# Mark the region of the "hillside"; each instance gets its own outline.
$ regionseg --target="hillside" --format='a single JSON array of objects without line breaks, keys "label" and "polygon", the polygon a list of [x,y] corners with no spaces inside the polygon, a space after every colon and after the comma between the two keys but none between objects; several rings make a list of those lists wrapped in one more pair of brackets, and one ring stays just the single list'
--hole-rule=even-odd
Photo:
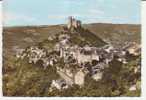
[{"label": "hillside", "polygon": [[125,41],[129,42],[132,41],[130,42],[134,41],[138,43],[140,43],[141,39],[140,41],[141,37],[141,27],[140,25],[124,24],[101,24],[103,23],[95,24],[97,23],[93,24],[85,25],[84,27],[90,30],[98,36],[104,40],[112,44],[117,46],[117,45],[121,44],[122,46],[123,42],[127,42]]},{"label": "hillside", "polygon": [[[140,52],[139,54],[140,46],[140,25],[127,25],[105,24],[85,24],[80,28],[74,31],[64,29],[64,25],[44,26],[37,26],[15,27],[4,28],[3,37],[3,92],[5,96],[122,96],[120,95],[129,96],[140,96],[140,87],[139,85],[141,81],[140,78],[141,74],[140,69]],[[50,90],[52,86],[52,80],[58,80],[63,79],[67,82],[66,76],[71,75],[71,83],[75,83],[71,86],[67,84],[68,88],[62,91],[56,90]],[[127,42],[126,46],[130,45],[135,48],[136,53],[131,54],[121,54],[128,51],[128,49],[123,49],[123,48]],[[137,89],[133,91],[129,90],[134,85]],[[16,54],[17,51],[21,51],[23,48],[23,52],[17,55]],[[83,85],[80,89],[79,86],[82,84]],[[119,49],[116,47],[123,47]],[[69,73],[66,73],[68,69]],[[109,51],[106,50],[109,49]]]},{"label": "hillside", "polygon": [[[17,47],[24,48],[28,46],[28,44],[30,45],[34,44],[38,42],[40,42],[48,37],[48,36],[53,35],[58,33],[62,30],[62,25],[56,25],[52,26],[40,26],[34,27],[36,26],[16,27],[10,27],[4,28],[3,33],[3,43],[4,49],[9,50],[7,51],[13,52],[13,50],[12,50],[15,46]],[[135,41],[139,43],[140,43],[140,37],[141,29],[140,25],[136,25],[116,24],[87,24],[82,26],[88,29],[103,40],[104,40],[113,44],[119,43],[122,44],[124,40],[125,41]]]}]

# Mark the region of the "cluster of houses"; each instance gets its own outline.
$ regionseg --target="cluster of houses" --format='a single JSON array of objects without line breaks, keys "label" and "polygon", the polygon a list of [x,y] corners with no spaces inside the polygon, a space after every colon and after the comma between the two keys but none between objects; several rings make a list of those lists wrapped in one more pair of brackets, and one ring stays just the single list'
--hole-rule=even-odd
[{"label": "cluster of houses", "polygon": [[[16,57],[21,59],[21,60],[25,58],[26,57],[28,58],[28,62],[31,63],[35,64],[39,61],[43,61],[42,65],[44,68],[45,69],[50,66],[58,68],[57,69],[57,71],[61,78],[62,79],[54,80],[52,81],[51,88],[55,87],[56,88],[60,90],[62,89],[66,89],[67,88],[73,84],[78,84],[76,85],[82,86],[84,85],[85,77],[87,73],[90,73],[93,79],[97,81],[99,81],[102,77],[102,69],[108,67],[109,63],[113,60],[114,56],[117,56],[117,60],[118,60],[124,64],[127,63],[126,58],[125,59],[127,51],[128,52],[136,56],[139,55],[140,50],[140,46],[139,45],[135,43],[131,43],[131,44],[123,48],[115,48],[111,45],[106,45],[102,47],[92,47],[88,45],[86,45],[83,47],[81,47],[77,45],[70,45],[69,38],[70,40],[70,36],[67,34],[62,34],[58,36],[59,42],[54,45],[53,52],[48,52],[47,50],[34,46],[27,48],[27,49],[17,53]],[[68,26],[67,26],[69,30],[72,28],[77,28],[81,27],[81,22],[77,20],[76,20],[72,17],[70,17]],[[64,67],[63,68],[58,65],[60,59],[63,59],[64,65]],[[72,68],[69,67],[73,64],[79,67],[77,67],[75,72],[72,71]],[[48,37],[49,41],[52,41],[53,39]]]},{"label": "cluster of houses", "polygon": [[[56,66],[57,67],[57,71],[58,73],[64,81],[57,80],[53,80],[51,86],[54,87],[55,87],[60,90],[62,89],[66,89],[67,88],[73,84],[76,84],[83,87],[85,79],[85,74],[90,73],[93,79],[97,81],[99,81],[102,77],[102,69],[105,69],[103,68],[108,67],[109,62],[111,62],[116,54],[118,60],[125,64],[126,62],[127,64],[126,60],[125,55],[126,57],[126,52],[133,53],[134,56],[136,52],[130,52],[129,49],[131,50],[132,49],[127,47],[127,51],[123,51],[123,49],[120,50],[116,49],[110,45],[107,45],[103,47],[99,48],[94,47],[90,47],[87,45],[83,47],[80,47],[76,45],[71,47],[70,48],[67,44],[66,47],[64,43],[60,42],[60,43],[55,45],[54,50],[55,52],[59,52],[59,55],[55,54],[49,54],[45,49],[41,49],[36,46],[34,46],[30,47],[25,50],[18,53],[17,58],[24,59],[24,57],[27,57],[28,58],[28,62],[31,63],[35,64],[39,61],[41,60],[43,63],[42,65],[44,68],[45,69],[50,66],[54,67],[55,63],[59,63],[58,60],[59,59],[63,58],[64,62],[65,63],[64,68],[60,68],[60,66]],[[70,65],[71,63],[75,64],[79,66],[77,69],[75,73],[73,73],[71,67],[70,69]],[[133,48],[133,46],[129,46],[133,49],[139,49],[137,48]]]}]

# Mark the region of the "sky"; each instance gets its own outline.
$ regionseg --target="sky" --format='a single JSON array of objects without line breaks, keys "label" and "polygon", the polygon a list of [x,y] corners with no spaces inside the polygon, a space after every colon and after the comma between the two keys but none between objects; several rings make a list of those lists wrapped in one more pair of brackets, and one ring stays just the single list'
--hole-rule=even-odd
[{"label": "sky", "polygon": [[129,24],[140,24],[140,11],[141,7],[140,4],[140,0],[4,0],[3,7],[3,13],[4,25],[7,26],[17,26],[36,25],[48,25],[65,24],[67,21],[68,16],[73,16],[78,19],[82,21],[84,23],[110,23]]}]

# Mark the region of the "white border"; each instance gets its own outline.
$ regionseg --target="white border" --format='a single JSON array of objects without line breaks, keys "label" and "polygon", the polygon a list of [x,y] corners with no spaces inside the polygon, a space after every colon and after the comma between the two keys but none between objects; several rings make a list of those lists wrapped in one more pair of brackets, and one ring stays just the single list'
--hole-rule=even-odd
[{"label": "white border", "polygon": [[146,33],[145,35],[146,31],[146,1],[143,1],[142,4],[142,22],[141,20],[142,24],[142,37],[141,35],[142,39],[142,97],[146,99],[146,66],[145,68],[146,62]]},{"label": "white border", "polygon": [[36,100],[40,99],[38,100],[42,99],[46,100],[50,99],[51,100],[55,100],[62,99],[62,100],[66,99],[70,100],[74,99],[79,100],[81,99],[86,100],[97,100],[95,99],[103,100],[107,99],[110,100],[114,100],[112,99],[119,100],[131,100],[129,99],[138,100],[145,100],[146,98],[146,85],[145,87],[146,81],[146,65],[145,67],[146,63],[146,33],[145,35],[146,31],[146,2],[142,2],[142,93],[141,97],[106,97],[108,98],[100,97],[95,98],[91,97],[89,98],[85,97],[79,98],[81,97],[71,97],[67,98],[63,97],[62,98],[56,97],[3,97],[2,94],[2,1],[0,1],[0,96],[1,94],[0,100],[4,99],[7,100],[11,100],[9,99],[16,100],[20,99],[22,100],[26,99],[31,100]]},{"label": "white border", "polygon": [[2,96],[2,1],[0,1],[0,96]]}]

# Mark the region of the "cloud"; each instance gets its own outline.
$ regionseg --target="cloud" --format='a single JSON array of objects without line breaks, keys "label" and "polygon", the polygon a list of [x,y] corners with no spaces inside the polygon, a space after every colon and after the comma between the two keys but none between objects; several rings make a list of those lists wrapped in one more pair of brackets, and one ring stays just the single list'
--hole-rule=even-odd
[{"label": "cloud", "polygon": [[88,18],[92,19],[93,18],[94,19],[98,17],[99,16],[104,16],[105,12],[104,14],[104,11],[94,8],[92,8],[85,11],[81,12],[73,12],[58,14],[59,15],[56,14],[52,15],[48,15],[48,19],[50,19],[54,20],[52,19],[56,20],[57,19],[58,20],[65,19],[69,16],[74,16],[76,18],[83,19],[81,18],[85,19]]},{"label": "cloud", "polygon": [[92,9],[88,11],[91,13],[94,14],[104,14],[104,12],[100,10]]},{"label": "cloud", "polygon": [[3,17],[3,22],[6,23],[12,22],[14,21],[18,21],[22,22],[20,21],[25,22],[36,22],[37,20],[37,19],[28,15],[24,15],[19,13],[20,14],[16,13],[18,14],[10,12],[9,12],[4,12]]},{"label": "cloud", "polygon": [[[71,5],[70,4],[78,6],[82,6],[82,5],[86,4],[86,1],[78,0],[64,0],[63,3],[67,5]],[[62,2],[62,1],[61,0],[61,2]]]},{"label": "cloud", "polygon": [[[128,20],[130,22],[128,23],[134,24],[133,21],[133,19],[129,20],[126,16],[96,16],[98,17],[90,18],[91,17],[85,18],[87,19],[83,21],[86,23],[99,23],[97,22],[102,23],[108,23],[121,24],[126,24]],[[137,21],[137,23],[138,23],[138,22]]]},{"label": "cloud", "polygon": [[96,8],[91,8],[93,9],[89,9],[86,14],[88,14],[86,15],[94,18],[98,16],[104,16],[105,14],[105,12]]},{"label": "cloud", "polygon": [[65,15],[49,15],[48,18],[51,19],[64,19],[65,17]]},{"label": "cloud", "polygon": [[65,19],[69,16],[80,17],[81,15],[82,14],[78,14],[70,13],[71,14],[67,13],[69,14],[65,14],[55,15],[48,15],[48,18],[51,19]]}]

